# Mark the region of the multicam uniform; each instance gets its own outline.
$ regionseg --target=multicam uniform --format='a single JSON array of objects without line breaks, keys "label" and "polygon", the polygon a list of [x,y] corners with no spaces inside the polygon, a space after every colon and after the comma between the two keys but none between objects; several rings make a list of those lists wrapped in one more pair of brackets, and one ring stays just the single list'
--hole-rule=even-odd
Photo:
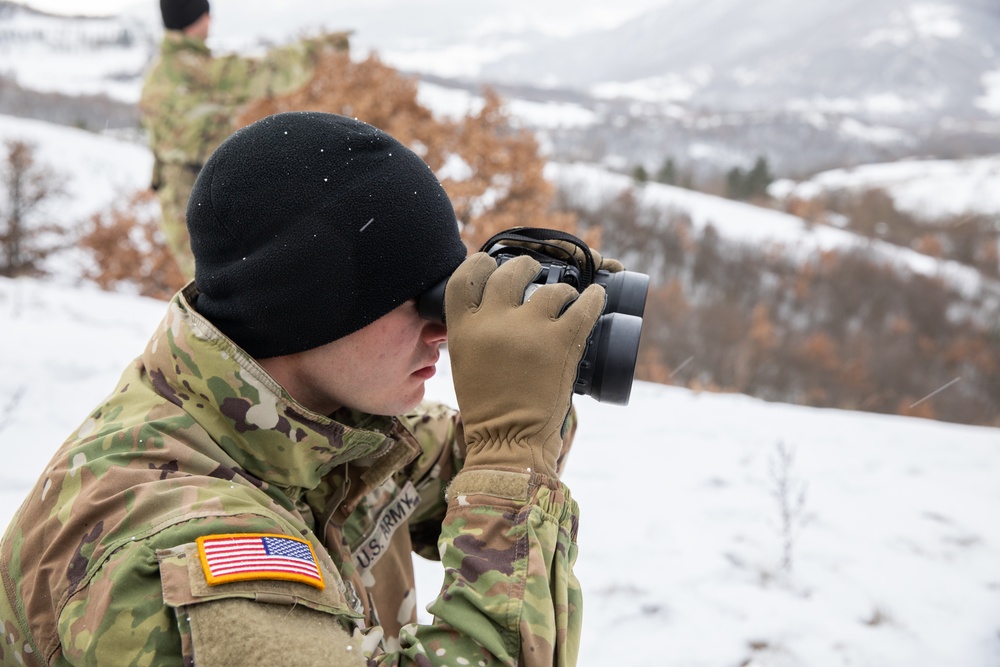
[{"label": "multicam uniform", "polygon": [[317,60],[325,50],[348,50],[348,33],[332,33],[269,51],[262,60],[235,56],[213,57],[204,40],[167,30],[161,43],[159,58],[147,75],[140,98],[140,108],[154,158],[152,186],[158,193],[162,211],[162,228],[169,247],[185,275],[194,276],[194,262],[185,221],[186,207],[197,174],[208,157],[235,129],[234,120],[241,107],[256,99],[288,93],[305,85],[313,75]]},{"label": "multicam uniform", "polygon": [[[333,420],[307,410],[286,395],[259,366],[191,307],[198,294],[193,284],[173,298],[163,324],[115,390],[58,451],[0,541],[1,617],[0,665],[236,664],[357,665],[574,665],[577,657],[581,599],[574,571],[578,510],[566,487],[552,478],[512,472],[460,471],[464,450],[460,421],[452,409],[425,406],[403,420],[339,411]],[[228,545],[233,536],[290,550],[308,572],[287,576],[252,565],[233,578],[212,559],[212,545]],[[409,547],[442,560],[444,585],[431,607],[434,625],[416,625]]]}]

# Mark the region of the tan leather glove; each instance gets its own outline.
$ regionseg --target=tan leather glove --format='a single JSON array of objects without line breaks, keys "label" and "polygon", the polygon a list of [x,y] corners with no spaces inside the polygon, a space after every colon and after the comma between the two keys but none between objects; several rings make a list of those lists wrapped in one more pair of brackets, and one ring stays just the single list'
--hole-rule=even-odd
[{"label": "tan leather glove", "polygon": [[604,289],[594,284],[580,294],[567,284],[546,285],[536,289],[527,302],[521,304],[525,290],[541,267],[537,261],[526,256],[514,258],[498,268],[494,259],[481,252],[466,259],[448,281],[445,298],[449,349],[456,392],[464,424],[468,453],[465,467],[535,472],[556,478],[556,462],[562,447],[562,428],[568,414],[578,366],[585,349],[585,343],[604,307]]},{"label": "tan leather glove", "polygon": [[612,273],[623,271],[625,266],[617,259],[606,258],[602,258],[601,254],[596,249],[591,249],[591,253],[594,259],[597,270],[603,270]]}]

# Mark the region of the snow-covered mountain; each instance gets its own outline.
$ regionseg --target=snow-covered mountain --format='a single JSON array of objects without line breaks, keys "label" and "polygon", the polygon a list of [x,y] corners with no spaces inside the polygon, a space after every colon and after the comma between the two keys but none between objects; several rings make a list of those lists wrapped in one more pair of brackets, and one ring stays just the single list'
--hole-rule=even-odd
[{"label": "snow-covered mountain", "polygon": [[[481,65],[504,55],[586,30],[619,24],[664,0],[627,0],[614,7],[558,0],[540,5],[522,0],[499,3],[469,3],[458,0],[385,0],[362,3],[318,3],[313,0],[283,0],[279,2],[222,0],[212,4],[212,32],[209,43],[219,51],[253,51],[264,45],[286,42],[298,36],[323,30],[351,30],[355,50],[360,56],[376,50],[387,62],[408,70],[445,76],[476,76]],[[16,74],[22,85],[39,90],[67,92],[105,92],[119,99],[135,100],[141,80],[141,71],[155,52],[155,43],[162,31],[156,2],[119,2],[120,11],[89,17],[87,8],[68,3],[0,0],[0,54],[3,58],[2,74]]]},{"label": "snow-covered mountain", "polygon": [[505,57],[482,67],[481,79],[571,87],[608,100],[606,119],[621,125],[615,132],[595,129],[570,131],[557,145],[564,148],[590,139],[654,170],[668,157],[704,167],[723,164],[749,165],[757,155],[766,156],[785,175],[920,155],[951,157],[997,152],[1000,123],[1000,8],[984,0],[874,0],[843,2],[787,0],[676,0],[614,29],[573,36]]},{"label": "snow-covered mountain", "polygon": [[945,113],[958,119],[995,118],[1000,111],[1000,46],[995,39],[1000,30],[1000,12],[995,3],[978,0],[868,0],[831,3],[820,0],[713,0],[676,0],[614,29],[573,36],[526,52],[509,55],[483,68],[486,77],[523,83],[543,81],[562,86],[587,87],[622,92],[641,82],[658,85],[663,98],[721,110],[811,109],[841,112],[876,119],[908,116],[920,120]]},{"label": "snow-covered mountain", "polygon": [[[779,0],[629,0],[615,5],[557,2],[462,3],[457,0],[383,1],[345,6],[299,0],[276,2],[251,1],[213,3],[213,46],[220,50],[250,51],[320,29],[353,29],[354,52],[360,57],[374,50],[388,63],[460,95],[491,82],[513,104],[559,104],[573,108],[575,121],[534,125],[556,158],[643,165],[652,172],[668,158],[698,175],[716,176],[733,166],[749,167],[757,156],[765,156],[778,175],[799,177],[821,170],[920,155],[949,158],[1000,152],[1000,14],[991,0],[878,0],[842,2]],[[65,18],[27,12],[23,6],[0,1],[0,70],[28,89],[79,93],[101,90],[118,100],[134,101],[160,29],[154,3],[133,4],[119,15],[102,19]],[[86,51],[66,44],[101,43],[102,47]]]}]

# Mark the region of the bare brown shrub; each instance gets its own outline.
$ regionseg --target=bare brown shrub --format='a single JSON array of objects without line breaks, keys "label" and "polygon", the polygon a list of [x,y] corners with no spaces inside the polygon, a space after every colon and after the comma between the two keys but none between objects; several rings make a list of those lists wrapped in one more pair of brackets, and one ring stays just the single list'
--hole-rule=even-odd
[{"label": "bare brown shrub", "polygon": [[879,188],[871,188],[858,192],[846,191],[832,192],[810,201],[808,207],[789,203],[788,210],[801,214],[811,220],[826,220],[830,212],[838,214],[847,220],[848,229],[938,258],[955,260],[973,267],[992,277],[1000,277],[1000,227],[995,216],[971,213],[927,218],[898,209],[891,193]]},{"label": "bare brown shrub", "polygon": [[146,190],[135,193],[127,201],[104,212],[95,213],[88,222],[80,244],[94,257],[95,266],[85,271],[84,277],[97,283],[102,289],[111,290],[131,289],[142,295],[167,300],[184,284],[185,279],[163,239],[158,222],[158,209],[153,191]]}]

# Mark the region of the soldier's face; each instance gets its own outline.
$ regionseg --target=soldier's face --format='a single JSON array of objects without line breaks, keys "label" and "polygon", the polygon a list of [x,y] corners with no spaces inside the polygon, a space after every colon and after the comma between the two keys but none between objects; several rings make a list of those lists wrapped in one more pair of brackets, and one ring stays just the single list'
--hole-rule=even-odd
[{"label": "soldier's face", "polygon": [[211,19],[210,15],[207,11],[201,17],[188,27],[184,29],[186,35],[206,40],[209,36]]},{"label": "soldier's face", "polygon": [[323,346],[292,355],[261,361],[261,365],[298,401],[308,408],[320,414],[328,414],[343,406],[378,415],[398,415],[409,411],[423,398],[425,381],[434,375],[440,345],[446,341],[446,330],[443,325],[425,320],[418,315],[415,303],[412,299],[360,330]]}]

